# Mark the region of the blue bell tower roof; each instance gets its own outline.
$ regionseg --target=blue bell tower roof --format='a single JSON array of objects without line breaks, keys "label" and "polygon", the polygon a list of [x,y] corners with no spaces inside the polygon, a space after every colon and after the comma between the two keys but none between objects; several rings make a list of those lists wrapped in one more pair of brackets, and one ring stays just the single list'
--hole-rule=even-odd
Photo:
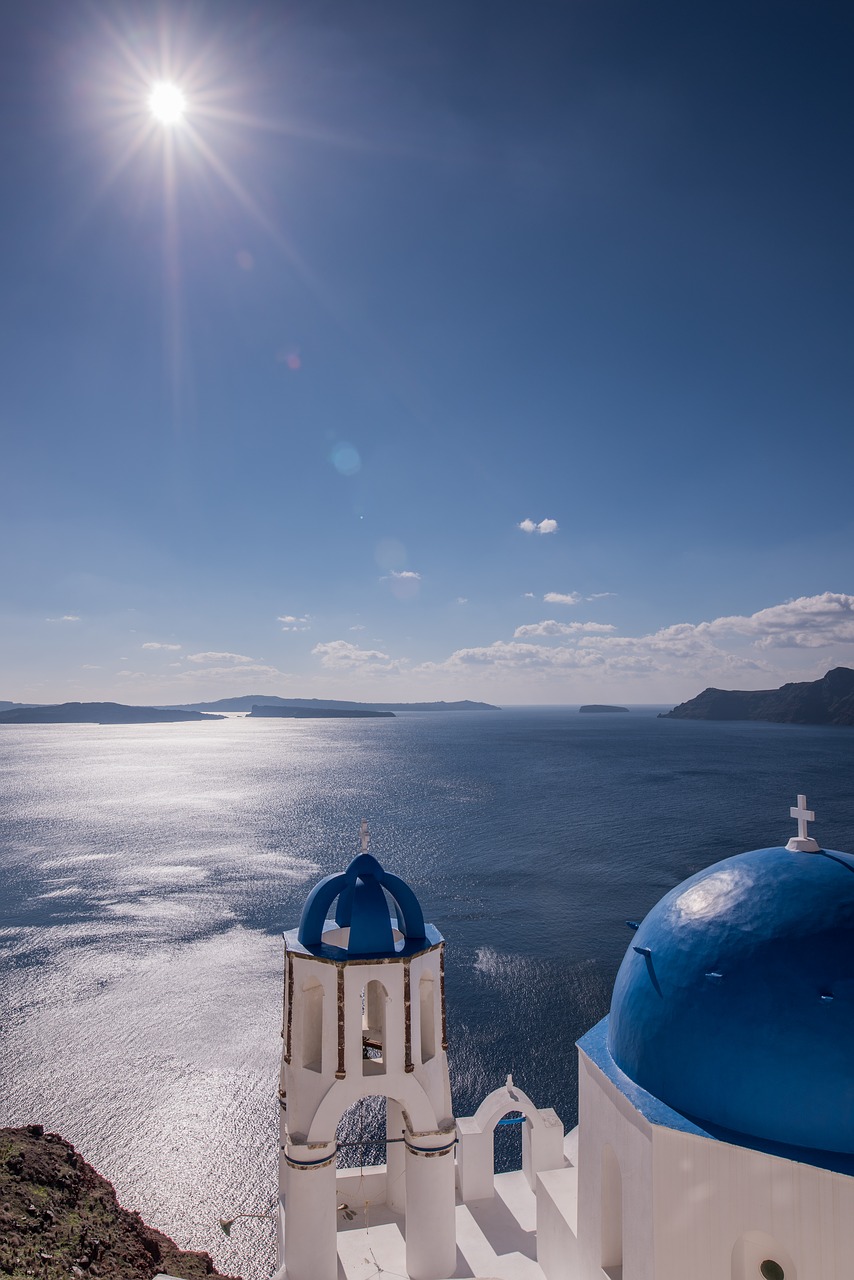
[{"label": "blue bell tower roof", "polygon": [[402,879],[385,870],[373,855],[363,851],[353,859],[345,871],[324,877],[310,892],[304,906],[296,936],[288,935],[289,944],[294,940],[303,951],[330,959],[369,959],[405,957],[425,950],[442,941],[437,931],[425,921],[416,895]]}]

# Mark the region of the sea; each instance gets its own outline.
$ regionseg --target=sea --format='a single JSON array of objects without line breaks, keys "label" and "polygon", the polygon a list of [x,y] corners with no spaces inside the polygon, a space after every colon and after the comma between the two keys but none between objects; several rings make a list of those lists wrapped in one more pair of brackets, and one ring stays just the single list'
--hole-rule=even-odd
[{"label": "sea", "polygon": [[[650,707],[599,716],[543,707],[402,715],[394,719],[309,721],[226,719],[217,722],[128,726],[5,726],[0,729],[0,1124],[40,1123],[65,1137],[116,1186],[120,1201],[187,1248],[208,1249],[222,1270],[252,1280],[269,1277],[274,1260],[271,1218],[241,1218],[226,1238],[218,1219],[271,1212],[276,1193],[277,1089],[283,978],[282,930],[296,926],[306,894],[319,877],[343,868],[357,851],[360,819],[368,818],[375,857],[409,882],[446,942],[449,1059],[456,1115],[468,1115],[510,1073],[537,1105],[555,1107],[568,1129],[576,1123],[576,1039],[607,1012],[613,978],[632,936],[626,922],[640,919],[668,889],[703,866],[744,850],[783,843],[796,830],[788,811],[802,792],[816,812],[815,834],[823,846],[854,851],[854,729],[667,720]],[[379,1160],[380,1110],[369,1104],[345,1117],[341,1132],[347,1164]],[[499,1168],[519,1165],[519,1126],[501,1131],[496,1158]]]}]

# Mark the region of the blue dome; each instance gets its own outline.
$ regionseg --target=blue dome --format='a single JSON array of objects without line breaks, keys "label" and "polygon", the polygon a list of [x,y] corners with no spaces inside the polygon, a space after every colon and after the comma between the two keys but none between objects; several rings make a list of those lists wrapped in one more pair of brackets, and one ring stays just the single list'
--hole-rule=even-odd
[{"label": "blue dome", "polygon": [[[304,905],[297,936],[301,946],[317,954],[328,952],[338,958],[378,958],[409,954],[431,945],[435,930],[429,930],[415,894],[403,880],[385,870],[371,854],[364,852],[353,859],[345,872],[325,877],[312,890]],[[337,903],[333,922],[327,918],[336,899]],[[390,902],[394,908],[396,919],[392,920]]]},{"label": "blue dome", "polygon": [[663,898],[640,925],[617,974],[609,1017],[608,1048],[615,1063],[629,1078],[677,1112],[723,1129],[767,1141],[825,1151],[854,1153],[854,856],[826,850],[808,854],[777,847],[753,851],[718,862],[683,882]]}]

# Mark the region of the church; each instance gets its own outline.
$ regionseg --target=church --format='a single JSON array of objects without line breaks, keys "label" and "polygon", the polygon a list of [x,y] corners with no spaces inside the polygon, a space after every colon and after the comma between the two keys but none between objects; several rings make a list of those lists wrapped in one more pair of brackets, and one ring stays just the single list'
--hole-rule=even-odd
[{"label": "church", "polygon": [[[814,816],[802,795],[791,812],[799,831],[784,845],[743,852],[709,866],[671,890],[633,930],[614,985],[609,1013],[579,1040],[578,1126],[568,1134],[553,1109],[537,1106],[508,1076],[469,1117],[454,1117],[448,1076],[443,937],[424,917],[415,893],[370,854],[367,824],[362,822],[361,850],[345,870],[321,880],[308,895],[298,927],[286,933],[280,1112],[280,1177],[275,1280],[366,1280],[387,1276],[434,1280],[465,1276],[505,1280],[852,1280],[854,1258],[854,856],[821,848],[807,829]],[[385,1164],[338,1169],[336,1131],[346,1109],[375,1094],[387,1099]],[[492,1140],[498,1123],[522,1125],[522,1169],[495,1175]]]}]

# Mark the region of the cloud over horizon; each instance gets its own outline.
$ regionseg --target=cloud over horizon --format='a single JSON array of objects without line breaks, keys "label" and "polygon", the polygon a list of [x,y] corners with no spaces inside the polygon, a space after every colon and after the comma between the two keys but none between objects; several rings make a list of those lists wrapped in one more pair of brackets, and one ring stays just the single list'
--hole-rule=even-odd
[{"label": "cloud over horizon", "polygon": [[354,672],[397,673],[402,665],[401,661],[392,659],[389,654],[378,650],[367,650],[345,640],[336,640],[315,645],[311,652],[320,659],[321,665],[328,669]]},{"label": "cloud over horizon", "polygon": [[605,634],[614,632],[617,628],[611,624],[604,624],[593,622],[582,622],[562,623],[555,620],[545,620],[538,623],[521,625],[514,632],[515,639],[531,636],[568,636],[582,633]]},{"label": "cloud over horizon", "polygon": [[[552,620],[517,627],[512,641],[496,640],[489,644],[458,649],[442,662],[425,663],[413,670],[419,673],[458,675],[475,670],[504,675],[515,672],[549,675],[576,671],[594,674],[599,684],[634,677],[690,678],[702,684],[715,679],[733,680],[760,675],[785,680],[787,672],[770,666],[765,657],[769,650],[816,649],[841,643],[854,644],[854,596],[827,592],[820,595],[800,598],[747,615],[724,616],[699,623],[677,623],[640,636],[617,636],[609,624],[560,623]],[[529,642],[533,638],[562,638],[563,644],[551,645]]]},{"label": "cloud over horizon", "polygon": [[204,651],[194,654],[186,655],[187,660],[194,663],[225,662],[237,664],[249,664],[255,661],[252,657],[235,653],[219,651]]}]

